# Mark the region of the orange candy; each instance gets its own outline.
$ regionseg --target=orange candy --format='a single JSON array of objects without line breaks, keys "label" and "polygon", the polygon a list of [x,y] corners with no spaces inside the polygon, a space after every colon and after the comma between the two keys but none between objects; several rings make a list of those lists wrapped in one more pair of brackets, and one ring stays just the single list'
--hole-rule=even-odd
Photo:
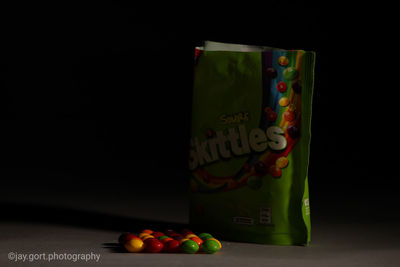
[{"label": "orange candy", "polygon": [[197,235],[190,233],[192,234],[187,234],[185,237],[185,238],[190,239],[193,237],[199,237]]},{"label": "orange candy", "polygon": [[201,247],[201,245],[203,242],[204,241],[200,238],[196,236],[197,237],[191,237],[190,239],[194,241],[198,244],[199,247]]},{"label": "orange candy", "polygon": [[286,157],[282,156],[283,157],[279,157],[276,161],[275,163],[276,167],[281,168],[281,169],[286,167],[288,164],[288,159]]},{"label": "orange candy", "polygon": [[141,233],[146,233],[151,235],[153,232],[152,230],[146,229],[144,230],[142,230]]}]

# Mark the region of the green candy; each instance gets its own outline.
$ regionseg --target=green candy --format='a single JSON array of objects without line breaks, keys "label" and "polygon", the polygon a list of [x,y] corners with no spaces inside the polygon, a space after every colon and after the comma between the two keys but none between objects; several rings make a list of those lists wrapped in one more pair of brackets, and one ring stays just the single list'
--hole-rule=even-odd
[{"label": "green candy", "polygon": [[166,238],[168,238],[168,236],[161,236],[157,239],[160,241]]},{"label": "green candy", "polygon": [[297,77],[298,73],[298,72],[295,68],[291,67],[286,68],[283,72],[283,77],[287,80],[292,80]]},{"label": "green candy", "polygon": [[252,176],[248,178],[247,183],[247,184],[251,189],[256,190],[260,189],[262,185],[262,179],[256,176]]},{"label": "green candy", "polygon": [[218,242],[217,242],[213,240],[206,240],[202,245],[201,247],[203,251],[209,254],[212,254],[216,252],[220,249]]},{"label": "green candy", "polygon": [[197,243],[195,241],[191,240],[187,240],[183,242],[181,246],[182,251],[186,252],[184,253],[192,254],[196,253],[199,249],[199,247]]},{"label": "green candy", "polygon": [[203,240],[210,238],[214,238],[213,237],[211,234],[207,233],[202,233],[197,236]]}]

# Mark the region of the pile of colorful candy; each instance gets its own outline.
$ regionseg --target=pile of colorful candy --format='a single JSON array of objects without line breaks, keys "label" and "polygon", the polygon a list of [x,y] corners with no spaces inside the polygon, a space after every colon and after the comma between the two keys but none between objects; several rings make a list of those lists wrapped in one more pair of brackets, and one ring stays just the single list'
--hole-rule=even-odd
[{"label": "pile of colorful candy", "polygon": [[192,254],[199,252],[204,252],[210,254],[212,254],[220,250],[222,246],[220,242],[211,235],[207,233],[202,233],[198,235],[187,229],[182,230],[180,234],[172,230],[168,230],[164,233],[146,229],[141,231],[138,235],[131,233],[125,233],[121,234],[118,240],[121,245],[129,252],[135,253],[140,252],[157,253],[161,252],[172,253],[180,253],[182,252]]}]

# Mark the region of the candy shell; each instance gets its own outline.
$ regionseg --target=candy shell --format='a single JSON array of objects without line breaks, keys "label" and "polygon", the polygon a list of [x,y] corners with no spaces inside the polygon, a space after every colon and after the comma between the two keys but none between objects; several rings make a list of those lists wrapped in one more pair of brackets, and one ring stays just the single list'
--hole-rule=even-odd
[{"label": "candy shell", "polygon": [[283,81],[279,82],[278,82],[276,86],[277,90],[282,93],[286,91],[287,89],[287,84]]},{"label": "candy shell", "polygon": [[203,243],[201,247],[203,251],[209,254],[212,254],[216,252],[220,249],[220,247],[219,243],[214,240],[208,239]]},{"label": "candy shell", "polygon": [[153,237],[158,238],[162,236],[165,236],[165,234],[161,232],[153,232],[152,236],[155,236]]},{"label": "candy shell", "polygon": [[295,69],[297,68],[291,67],[286,68],[283,72],[283,77],[287,80],[292,80],[297,77],[298,73],[299,72]]},{"label": "candy shell", "polygon": [[269,169],[269,171],[273,177],[278,178],[281,176],[282,172],[282,170],[278,167],[275,165],[271,165]]},{"label": "candy shell", "polygon": [[219,251],[222,247],[222,245],[220,241],[214,238],[210,238],[206,240],[212,240],[216,241],[219,245]]},{"label": "candy shell", "polygon": [[267,120],[271,122],[275,121],[277,117],[277,115],[275,111],[270,111],[272,112],[268,112],[266,115]]},{"label": "candy shell", "polygon": [[145,241],[144,240],[145,246],[144,251],[150,253],[156,253],[160,252],[163,249],[164,245],[164,244],[155,238],[150,238]]},{"label": "candy shell", "polygon": [[213,236],[211,234],[207,233],[202,233],[197,236],[204,240],[209,238],[213,238]]},{"label": "candy shell", "polygon": [[184,253],[192,254],[196,253],[199,249],[199,247],[197,243],[194,241],[189,239],[185,241],[184,241],[181,246],[182,251],[186,252]]},{"label": "candy shell", "polygon": [[169,241],[174,240],[173,238],[168,237],[166,238],[165,238],[161,240],[160,241],[164,244],[165,244]]},{"label": "candy shell", "polygon": [[159,239],[160,241],[166,238],[170,238],[169,237],[165,235],[163,236],[158,237],[158,241]]},{"label": "candy shell", "polygon": [[190,239],[192,237],[198,237],[198,236],[192,233],[191,234],[187,234],[185,237],[185,238]]},{"label": "candy shell", "polygon": [[119,244],[123,245],[128,241],[134,238],[138,238],[137,236],[131,233],[124,233],[120,235],[118,239]]},{"label": "candy shell", "polygon": [[191,240],[187,238],[183,238],[179,240],[178,239],[176,239],[182,243],[188,240]]},{"label": "candy shell", "polygon": [[171,234],[176,233],[175,231],[171,229],[168,229],[165,231],[166,235],[170,236]]},{"label": "candy shell", "polygon": [[270,107],[268,106],[264,108],[264,111],[267,113],[271,112],[274,110]]},{"label": "candy shell", "polygon": [[144,248],[145,247],[144,243],[141,239],[137,238],[133,238],[125,243],[124,246],[127,251],[136,253],[137,252],[141,252]]},{"label": "candy shell", "polygon": [[286,121],[290,121],[289,122],[294,120],[295,119],[295,115],[294,111],[290,110],[286,110],[283,115],[283,117]]},{"label": "candy shell", "polygon": [[149,229],[145,229],[140,232],[143,233],[152,234],[153,232],[153,231]]},{"label": "candy shell", "polygon": [[204,241],[200,238],[196,236],[197,237],[191,237],[190,239],[196,242],[198,244],[199,248],[203,242]]},{"label": "candy shell", "polygon": [[177,233],[171,233],[169,236],[172,238],[176,239],[178,237],[183,237],[181,234]]},{"label": "candy shell", "polygon": [[181,232],[183,235],[194,234],[190,229],[184,228]]},{"label": "candy shell", "polygon": [[282,56],[278,58],[278,61],[279,65],[283,66],[287,66],[289,62],[287,57],[283,56]]},{"label": "candy shell", "polygon": [[151,235],[147,233],[143,233],[143,232],[139,234],[139,238],[143,238],[144,236]]},{"label": "candy shell", "polygon": [[182,244],[178,241],[173,239],[165,243],[163,251],[164,251],[168,253],[177,253],[181,251],[180,245]]},{"label": "candy shell", "polygon": [[150,238],[155,238],[155,237],[151,235],[147,235],[143,237],[142,240],[144,241]]},{"label": "candy shell", "polygon": [[286,97],[282,97],[279,101],[279,105],[284,107],[288,105],[289,103],[289,99]]},{"label": "candy shell", "polygon": [[262,185],[262,179],[256,176],[252,176],[248,178],[247,183],[247,184],[251,189],[256,190],[260,189]]},{"label": "candy shell", "polygon": [[288,159],[286,157],[282,156],[283,157],[279,157],[276,161],[275,163],[276,167],[281,168],[285,168],[288,164]]}]

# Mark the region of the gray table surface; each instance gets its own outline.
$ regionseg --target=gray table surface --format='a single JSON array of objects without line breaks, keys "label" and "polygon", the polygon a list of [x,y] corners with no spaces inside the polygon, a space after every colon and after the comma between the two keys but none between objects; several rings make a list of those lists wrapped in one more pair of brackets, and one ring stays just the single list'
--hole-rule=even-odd
[{"label": "gray table surface", "polygon": [[[391,201],[383,199],[367,202],[363,199],[343,200],[337,198],[330,202],[328,197],[319,199],[315,197],[312,206],[312,244],[308,247],[274,246],[222,241],[223,249],[214,255],[158,254],[144,254],[122,253],[113,247],[120,233],[118,223],[122,226],[139,221],[143,223],[160,221],[170,223],[184,224],[188,222],[186,193],[172,194],[167,190],[159,189],[156,199],[153,194],[142,193],[128,194],[111,193],[121,191],[121,187],[105,186],[106,190],[88,194],[87,190],[73,190],[72,184],[70,190],[56,191],[31,188],[16,198],[15,193],[8,193],[3,188],[1,200],[3,218],[0,222],[0,266],[52,265],[95,266],[101,265],[108,266],[294,266],[400,266],[400,219],[398,206],[383,205]],[[99,254],[99,260],[92,259],[87,261],[55,260],[49,262],[43,259],[33,260],[10,260],[8,256],[38,254]],[[47,218],[40,221],[39,216]]]}]

